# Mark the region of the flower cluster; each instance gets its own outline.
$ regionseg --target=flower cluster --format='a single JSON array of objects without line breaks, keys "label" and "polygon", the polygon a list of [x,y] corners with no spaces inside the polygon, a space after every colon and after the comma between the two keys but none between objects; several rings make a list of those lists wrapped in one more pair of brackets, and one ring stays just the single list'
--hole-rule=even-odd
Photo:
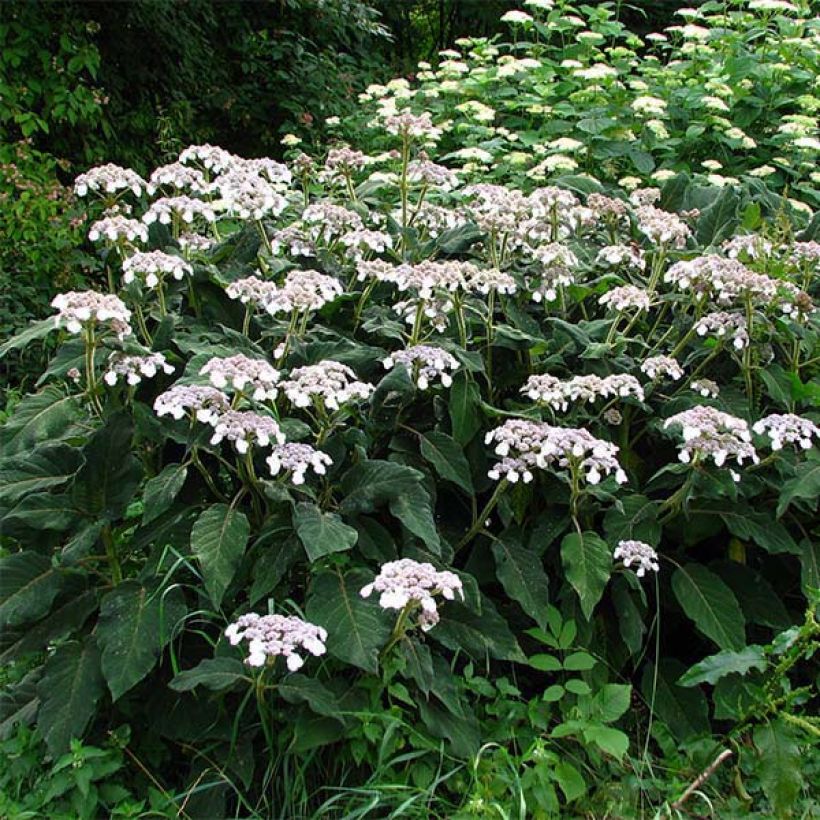
[{"label": "flower cluster", "polygon": [[286,380],[281,382],[280,387],[294,406],[304,408],[317,405],[333,411],[350,402],[367,400],[375,388],[370,384],[358,381],[355,373],[350,367],[332,360],[324,360],[314,365],[308,365],[294,369]]},{"label": "flower cluster", "polygon": [[628,568],[636,564],[635,574],[640,578],[648,572],[658,572],[660,568],[657,553],[650,545],[638,540],[620,540],[613,554],[614,560],[622,560],[624,567]]},{"label": "flower cluster", "polygon": [[124,240],[131,242],[138,241],[148,243],[148,229],[142,222],[127,217],[121,214],[111,214],[93,223],[88,234],[89,241],[96,242],[103,238],[113,242]]},{"label": "flower cluster", "polygon": [[714,381],[707,379],[701,379],[692,381],[689,388],[705,398],[717,398],[720,392],[719,387]]},{"label": "flower cluster", "polygon": [[130,320],[131,313],[120,298],[115,295],[101,294],[94,291],[71,291],[57,295],[50,303],[58,312],[54,319],[56,327],[65,326],[70,333],[79,334],[86,325],[97,323],[105,325],[120,339],[131,334]]},{"label": "flower cluster", "polygon": [[696,331],[701,337],[711,333],[720,338],[728,336],[732,338],[733,345],[737,350],[741,350],[749,344],[746,320],[742,315],[720,311],[708,314],[702,317],[695,326]]},{"label": "flower cluster", "polygon": [[273,183],[265,179],[250,167],[244,165],[231,167],[228,171],[218,176],[210,186],[210,190],[218,192],[220,204],[228,214],[244,219],[260,219],[269,214],[277,216],[283,212],[287,206],[287,199],[279,193]]},{"label": "flower cluster", "polygon": [[440,618],[437,608],[436,596],[440,595],[447,600],[454,600],[457,593],[463,598],[462,583],[458,576],[449,571],[437,571],[433,565],[406,558],[382,564],[379,573],[373,581],[361,589],[361,597],[368,598],[374,591],[380,593],[379,604],[384,609],[402,610],[406,607],[419,608],[419,624],[424,631],[428,631],[439,622]]},{"label": "flower cluster", "polygon": [[566,412],[570,403],[578,401],[585,402],[593,402],[599,398],[636,396],[640,401],[644,401],[644,391],[637,379],[629,374],[614,374],[604,377],[593,375],[575,376],[565,382],[549,374],[531,375],[520,391],[534,401],[547,404],[557,411]]},{"label": "flower cluster", "polygon": [[266,311],[271,314],[299,312],[317,310],[340,296],[343,291],[340,283],[335,278],[310,270],[294,270],[287,274],[283,286],[272,292],[263,305]]},{"label": "flower cluster", "polygon": [[[747,422],[709,406],[696,406],[672,416],[664,421],[664,428],[682,427],[683,445],[680,449],[679,458],[682,463],[690,463],[710,459],[719,467],[723,466],[727,459],[733,459],[741,466],[746,459],[758,464],[759,459],[751,441],[751,434]],[[738,482],[739,475],[731,470],[732,477]]]},{"label": "flower cluster", "polygon": [[304,484],[306,472],[311,468],[316,475],[325,475],[327,469],[333,462],[329,455],[309,445],[301,443],[284,443],[274,448],[271,455],[266,459],[271,475],[277,475],[281,473],[290,473],[292,483],[297,486]]},{"label": "flower cluster", "polygon": [[584,429],[554,427],[542,422],[534,422],[521,419],[511,419],[486,434],[485,444],[497,443],[493,451],[503,458],[487,473],[494,481],[503,478],[514,484],[520,479],[527,483],[533,480],[532,468],[548,469],[555,466],[572,470],[591,484],[598,484],[604,476],[614,473],[617,483],[625,483],[627,478],[616,457],[619,448],[613,444],[596,438]]},{"label": "flower cluster", "polygon": [[107,164],[93,168],[88,171],[77,176],[74,185],[74,190],[77,196],[84,197],[90,192],[105,195],[129,190],[136,196],[140,196],[147,184],[135,171],[113,164]]},{"label": "flower cluster", "polygon": [[166,374],[174,373],[174,368],[166,360],[165,356],[161,353],[154,353],[146,355],[128,355],[120,353],[112,353],[108,360],[107,368],[103,377],[105,382],[111,386],[115,385],[120,378],[124,377],[128,385],[134,386],[140,383],[143,378],[153,378],[160,370]]},{"label": "flower cluster", "polygon": [[384,368],[390,369],[397,365],[403,366],[420,390],[426,390],[434,380],[439,379],[443,387],[450,387],[452,383],[452,375],[448,370],[453,372],[459,368],[459,362],[449,353],[441,348],[425,345],[416,345],[399,351],[393,352],[383,360]]},{"label": "flower cluster", "polygon": [[616,311],[621,312],[631,308],[639,310],[649,310],[651,299],[650,295],[645,289],[630,285],[616,287],[604,294],[599,299],[599,303]]},{"label": "flower cluster", "polygon": [[782,449],[784,444],[794,444],[805,450],[812,449],[812,438],[820,438],[820,428],[810,420],[794,414],[772,414],[761,419],[754,424],[752,428],[754,432],[760,435],[766,435],[770,440],[772,450],[777,451]]},{"label": "flower cluster", "polygon": [[684,372],[677,360],[671,357],[663,355],[658,355],[646,359],[642,362],[640,367],[641,371],[651,379],[656,380],[665,377],[676,381],[680,379],[684,376]]},{"label": "flower cluster", "polygon": [[198,169],[187,166],[178,161],[157,168],[151,174],[147,188],[148,195],[153,195],[161,186],[168,186],[178,191],[187,189],[193,193],[201,194],[206,192],[207,186],[204,174]]},{"label": "flower cluster", "polygon": [[193,267],[182,258],[159,251],[151,251],[149,252],[138,252],[125,259],[122,266],[124,284],[130,284],[138,276],[144,280],[146,287],[155,288],[165,274],[171,274],[175,280],[182,280],[185,275],[193,275]]},{"label": "flower cluster", "polygon": [[200,374],[208,375],[212,385],[221,390],[229,387],[242,393],[248,385],[252,391],[252,398],[256,401],[274,400],[278,393],[276,386],[280,377],[280,373],[265,360],[250,358],[242,354],[226,358],[212,358],[199,370]]},{"label": "flower cluster", "polygon": [[278,656],[284,656],[289,671],[294,672],[303,667],[304,661],[298,650],[304,650],[315,656],[321,656],[326,650],[327,633],[325,629],[293,616],[288,617],[276,614],[261,616],[253,612],[240,617],[225,630],[225,634],[231,644],[235,646],[244,640],[248,642],[248,655],[245,662],[251,667],[260,667],[273,664]]},{"label": "flower cluster", "polygon": [[678,249],[684,248],[688,239],[691,235],[691,231],[684,221],[677,215],[657,208],[651,205],[641,205],[636,212],[639,231],[645,235],[650,241],[659,246],[666,246]]},{"label": "flower cluster", "polygon": [[631,245],[607,245],[600,249],[597,255],[596,260],[600,263],[606,264],[610,266],[617,266],[621,265],[641,272],[645,266],[645,254],[639,247]]},{"label": "flower cluster", "polygon": [[187,385],[175,385],[155,398],[154,411],[159,417],[169,415],[176,420],[180,420],[190,413],[200,422],[212,425],[223,414],[230,410],[230,402],[228,398],[222,391],[209,386]]},{"label": "flower cluster", "polygon": [[250,411],[228,410],[223,413],[211,418],[210,422],[214,428],[214,432],[210,442],[214,446],[225,440],[233,443],[237,451],[241,454],[247,453],[252,445],[267,447],[274,441],[281,445],[286,440],[275,419]]},{"label": "flower cluster", "polygon": [[187,223],[192,223],[196,217],[200,216],[208,222],[216,222],[216,213],[212,205],[202,200],[183,195],[157,199],[148,208],[142,218],[143,222],[148,225],[158,222],[164,225],[170,225],[176,217]]},{"label": "flower cluster", "polygon": [[269,302],[278,289],[274,282],[263,280],[255,276],[235,280],[226,287],[226,293],[229,298],[240,301],[243,305],[264,306]]}]

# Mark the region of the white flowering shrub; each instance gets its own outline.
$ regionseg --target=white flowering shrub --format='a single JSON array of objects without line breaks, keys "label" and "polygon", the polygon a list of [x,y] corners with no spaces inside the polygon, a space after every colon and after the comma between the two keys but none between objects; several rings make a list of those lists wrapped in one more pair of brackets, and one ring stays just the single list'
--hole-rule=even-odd
[{"label": "white flowering shrub", "polygon": [[[817,577],[818,425],[817,221],[763,183],[733,194],[676,176],[661,188],[611,184],[611,171],[569,177],[548,152],[540,174],[510,174],[511,156],[483,183],[442,147],[453,131],[431,94],[412,95],[399,83],[394,98],[431,101],[425,112],[383,106],[375,125],[379,153],[336,145],[324,156],[250,161],[211,146],[193,146],[145,179],[110,164],[81,175],[76,193],[89,197],[90,232],[106,256],[107,284],[55,297],[53,314],[0,347],[1,354],[56,333],[60,344],[50,365],[0,428],[1,614],[3,659],[33,658],[31,672],[6,698],[18,720],[36,722],[53,755],[65,753],[72,739],[130,722],[138,746],[196,776],[207,748],[274,817],[285,803],[266,761],[310,751],[324,774],[349,764],[347,785],[367,785],[363,762],[375,745],[398,781],[429,783],[441,759],[475,760],[482,742],[521,747],[532,816],[549,816],[599,788],[580,774],[578,760],[606,780],[621,778],[624,755],[651,737],[673,746],[763,719],[782,683],[766,677],[761,645],[799,621]],[[642,67],[648,89],[620,78],[637,58],[627,47],[604,45],[591,26],[567,53],[568,98],[588,113],[572,127],[594,137],[582,145],[562,136],[561,150],[597,160],[606,144],[613,163],[634,140],[611,135],[612,101],[661,123],[683,116],[685,82],[671,86],[672,66]],[[485,88],[520,77],[520,97],[555,50],[541,41],[514,56],[489,43],[470,43],[469,63],[449,57],[421,89]],[[705,87],[721,44],[699,20],[718,25],[705,11],[682,28],[683,79],[697,59]],[[533,0],[507,22],[546,37],[570,12]],[[807,26],[790,10],[773,10],[767,19],[801,55]],[[692,93],[693,127],[714,145],[720,107]],[[688,664],[709,655],[689,682],[716,684],[713,715],[704,691],[678,684]],[[654,148],[662,161],[690,161],[686,142]],[[751,26],[753,12],[730,12],[728,42]],[[739,106],[752,87],[714,90],[715,101]],[[493,120],[484,105],[459,105],[455,110],[480,124]],[[470,786],[461,780],[440,788],[459,800]],[[632,788],[615,815],[638,813]],[[636,145],[625,154],[640,167],[650,161]],[[487,154],[510,151],[495,135]]]}]

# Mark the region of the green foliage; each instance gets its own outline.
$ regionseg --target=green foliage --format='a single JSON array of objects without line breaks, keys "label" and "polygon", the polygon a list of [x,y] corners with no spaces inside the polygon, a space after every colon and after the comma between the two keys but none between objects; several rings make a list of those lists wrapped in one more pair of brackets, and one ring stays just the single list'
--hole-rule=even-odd
[{"label": "green foliage", "polygon": [[[340,123],[369,154],[346,148],[255,165],[215,152],[232,172],[216,170],[205,147],[187,152],[187,174],[206,173],[214,188],[184,190],[205,205],[169,206],[172,184],[84,192],[88,222],[113,208],[151,224],[147,240],[102,238],[99,289],[65,297],[52,317],[2,344],[0,359],[45,342],[51,360],[17,380],[0,425],[0,683],[0,813],[11,816],[438,817],[669,816],[704,799],[725,816],[810,813],[817,762],[817,453],[816,225],[796,196],[815,201],[800,151],[791,154],[773,125],[806,97],[805,29],[787,14],[726,10],[725,41],[709,42],[709,62],[681,42],[661,47],[667,62],[647,59],[608,3],[580,9],[563,4],[515,22],[516,42],[498,50],[539,61],[520,70],[476,41],[464,68],[445,60],[422,84],[431,118],[403,119],[367,110]],[[358,53],[375,20],[361,3],[292,1],[276,6],[283,37],[229,5],[129,5],[120,25],[156,23],[167,41],[224,23],[224,55],[244,50],[243,81],[272,90],[254,93],[214,59],[213,88],[236,88],[226,118],[262,146],[298,121],[305,144],[317,134],[288,89],[312,94],[340,41]],[[732,91],[731,123],[757,136],[753,157],[722,155],[738,184],[690,173],[699,161],[733,146],[715,112],[718,76]],[[651,93],[666,101],[668,139],[645,127],[635,99]],[[486,150],[498,187],[453,185],[452,172],[430,160],[439,139],[435,162],[466,161],[460,181],[482,176]],[[559,137],[578,138],[579,169],[547,162]],[[104,78],[107,33],[72,70]],[[769,185],[745,171],[778,153],[791,158]],[[585,76],[561,61],[615,64],[626,82],[612,83],[600,66]],[[670,173],[663,189],[627,193],[660,166]],[[197,90],[202,57],[190,52],[178,69]],[[63,51],[77,50],[96,31],[67,26]],[[408,84],[394,83],[381,99],[422,100]],[[143,91],[157,81],[147,60],[134,81]],[[174,127],[160,123],[162,152],[174,145]],[[46,46],[10,28],[32,54]],[[150,107],[150,93],[133,110],[138,121]],[[715,7],[698,11],[716,32]],[[571,38],[576,13],[589,33]]]}]

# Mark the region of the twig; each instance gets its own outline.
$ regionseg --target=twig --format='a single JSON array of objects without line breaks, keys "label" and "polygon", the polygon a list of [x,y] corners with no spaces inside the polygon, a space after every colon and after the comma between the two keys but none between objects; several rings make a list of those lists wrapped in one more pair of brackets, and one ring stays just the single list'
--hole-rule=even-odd
[{"label": "twig", "polygon": [[733,751],[729,749],[724,749],[717,757],[692,783],[685,791],[680,798],[671,804],[671,808],[676,809],[680,809],[690,796],[707,781],[724,761],[733,755]]}]

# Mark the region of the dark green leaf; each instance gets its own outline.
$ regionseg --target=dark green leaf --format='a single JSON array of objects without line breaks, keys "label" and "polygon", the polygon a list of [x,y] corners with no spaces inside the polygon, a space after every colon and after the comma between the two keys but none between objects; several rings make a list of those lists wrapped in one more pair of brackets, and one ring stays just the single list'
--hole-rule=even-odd
[{"label": "dark green leaf", "polygon": [[464,650],[475,659],[484,659],[488,654],[497,659],[524,662],[525,658],[514,636],[506,622],[487,598],[482,597],[481,615],[456,602],[449,602],[441,608],[441,622],[429,634],[452,651]]},{"label": "dark green leaf", "polygon": [[35,552],[27,551],[12,554],[0,560],[0,627],[31,623],[47,613],[62,586],[62,576],[53,568],[50,559]]},{"label": "dark green leaf", "polygon": [[293,525],[307,553],[309,560],[313,562],[329,554],[350,550],[356,543],[359,534],[355,529],[343,523],[339,516],[333,513],[322,512],[314,503],[298,503],[293,511]]},{"label": "dark green leaf", "polygon": [[0,347],[0,359],[13,350],[23,349],[31,343],[45,337],[50,333],[56,329],[53,318],[48,318],[31,324],[23,330],[5,342]]},{"label": "dark green leaf", "polygon": [[52,755],[56,756],[67,752],[71,738],[81,738],[96,711],[96,704],[104,693],[104,684],[100,666],[100,654],[92,636],[86,636],[82,643],[77,642],[61,645],[46,663],[43,676],[37,689],[41,702],[38,717],[38,727]]},{"label": "dark green leaf", "polygon": [[740,650],[745,646],[744,618],[737,601],[731,590],[718,576],[702,565],[691,563],[677,569],[672,578],[672,587],[676,597],[687,616],[693,620],[700,631],[723,649]]},{"label": "dark green leaf", "polygon": [[311,586],[306,611],[307,616],[310,621],[328,630],[327,650],[331,655],[371,673],[376,673],[378,666],[378,653],[389,637],[392,627],[390,616],[384,613],[373,598],[363,599],[360,594],[362,588],[373,580],[372,574],[361,570],[352,570],[344,575],[338,569],[321,573],[315,577]]},{"label": "dark green leaf", "polygon": [[80,515],[71,496],[67,494],[52,494],[44,492],[26,496],[5,516],[4,523],[16,523],[35,530],[67,530],[80,519]]},{"label": "dark green leaf", "polygon": [[581,535],[573,531],[565,536],[561,544],[561,556],[567,579],[578,594],[584,616],[589,619],[595,606],[601,598],[611,573],[612,563],[612,552],[607,544],[595,533],[585,532]]},{"label": "dark green leaf", "polygon": [[707,702],[700,689],[687,689],[680,686],[677,682],[685,670],[684,665],[671,658],[662,659],[657,670],[657,681],[655,681],[655,666],[649,662],[644,669],[641,685],[643,695],[649,707],[655,711],[659,720],[663,722],[677,739],[682,741],[693,737],[710,733]]},{"label": "dark green leaf", "polygon": [[539,556],[535,553],[523,547],[513,536],[508,534],[492,542],[492,551],[495,559],[497,576],[508,596],[520,604],[523,610],[542,628],[546,628],[546,609],[549,602],[548,579]]},{"label": "dark green leaf", "polygon": [[11,503],[30,493],[52,488],[66,483],[79,468],[82,458],[79,450],[63,444],[46,443],[32,451],[0,461],[0,500]]},{"label": "dark green leaf", "polygon": [[452,426],[453,438],[461,445],[467,444],[481,428],[481,397],[477,386],[465,371],[460,371],[455,374],[450,392],[449,404],[448,408]]},{"label": "dark green leaf", "polygon": [[251,681],[246,668],[242,662],[234,658],[219,657],[210,659],[204,659],[195,667],[181,672],[175,676],[168,686],[177,692],[190,691],[201,685],[212,691],[222,691],[242,680]]},{"label": "dark green leaf", "polygon": [[171,505],[183,486],[187,477],[187,466],[183,464],[167,464],[159,474],[146,482],[144,490],[144,502],[143,523],[148,523],[167,510]]},{"label": "dark green leaf", "polygon": [[334,694],[317,680],[298,673],[287,675],[277,686],[277,693],[288,703],[306,702],[311,710],[317,714],[341,719],[341,707]]},{"label": "dark green leaf", "polygon": [[77,507],[87,513],[95,515],[105,514],[114,520],[122,515],[140,483],[143,473],[139,460],[132,453],[133,425],[129,416],[122,412],[109,417],[104,427],[94,433],[82,450],[85,462],[75,478],[72,493]]},{"label": "dark green leaf", "polygon": [[738,652],[724,650],[717,654],[706,658],[690,667],[678,681],[679,686],[691,687],[706,683],[714,685],[717,681],[726,676],[735,673],[744,675],[754,668],[764,672],[766,665],[765,655],[762,647],[755,645],[750,645]]},{"label": "dark green leaf", "polygon": [[134,581],[127,581],[110,592],[102,599],[100,617],[96,633],[102,652],[102,669],[114,702],[138,683],[152,670],[163,647],[170,641],[174,629],[187,612],[181,590],[176,586],[164,594],[159,591],[152,593]]},{"label": "dark green leaf", "polygon": [[420,448],[422,456],[430,463],[442,478],[454,482],[471,496],[474,491],[470,471],[470,467],[462,448],[455,440],[442,432],[432,431],[420,437]]},{"label": "dark green leaf", "polygon": [[214,604],[219,606],[227,588],[234,576],[245,551],[250,531],[250,526],[247,518],[244,514],[225,504],[214,504],[203,511],[197,519],[191,531],[191,547],[201,566],[205,586]]},{"label": "dark green leaf", "polygon": [[78,398],[74,396],[66,396],[58,387],[51,385],[39,393],[27,396],[16,406],[12,415],[0,429],[0,450],[6,458],[30,449],[38,443],[46,441],[53,442],[58,441],[70,432],[72,425],[81,415],[81,406]]},{"label": "dark green leaf", "polygon": [[758,769],[764,791],[777,817],[789,817],[803,786],[802,765],[803,761],[800,749],[789,726],[781,718],[756,727],[753,734],[754,742],[760,755],[761,763]]}]

